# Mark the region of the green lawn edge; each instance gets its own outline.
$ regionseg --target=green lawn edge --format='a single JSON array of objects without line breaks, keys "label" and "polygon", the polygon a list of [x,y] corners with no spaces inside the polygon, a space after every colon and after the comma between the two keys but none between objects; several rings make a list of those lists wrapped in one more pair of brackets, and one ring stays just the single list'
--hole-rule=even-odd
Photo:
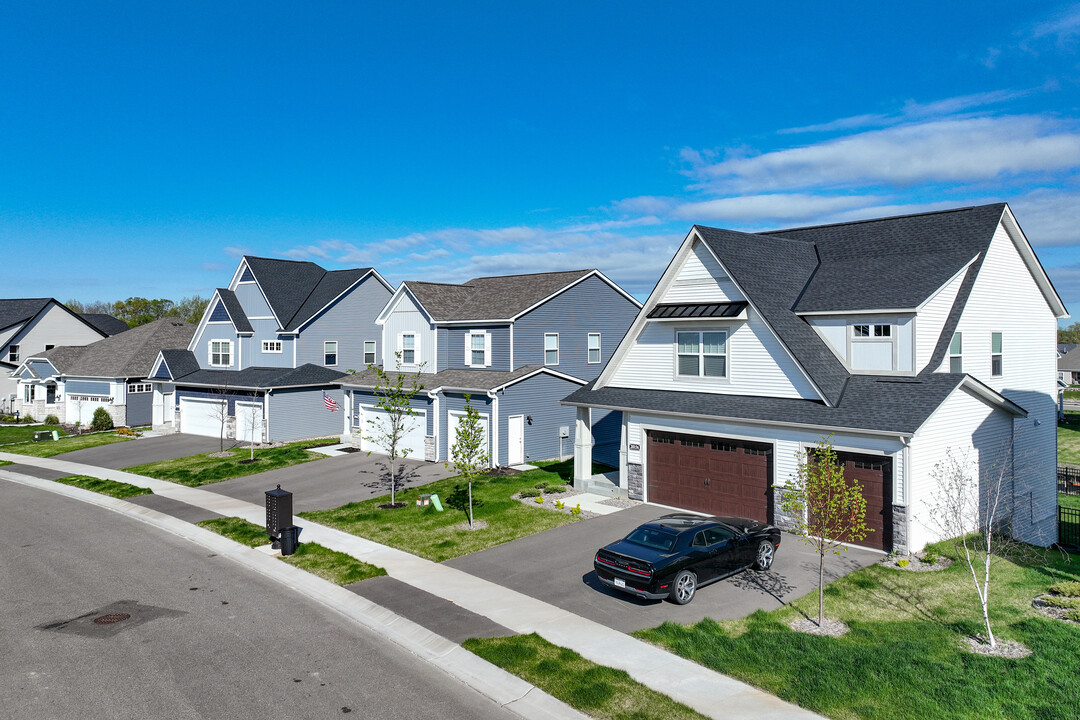
[{"label": "green lawn edge", "polygon": [[5,452],[44,458],[51,457],[65,453],[103,445],[129,441],[134,438],[118,436],[112,433],[94,433],[82,435],[75,435],[63,437],[56,441],[32,442],[6,446],[0,449]]},{"label": "green lawn edge", "polygon": [[581,712],[602,720],[704,720],[705,716],[659,692],[639,683],[623,671],[591,662],[572,650],[557,646],[533,634],[494,638],[471,638],[462,643],[462,647],[491,663],[521,678]]},{"label": "green lawn edge", "polygon": [[56,479],[55,481],[66,485],[78,487],[112,497],[120,499],[148,494],[152,494],[152,490],[127,483],[81,475],[74,475]]},{"label": "green lawn edge", "polygon": [[1058,463],[1076,465],[1080,465],[1080,412],[1066,411],[1066,419],[1058,424],[1057,434],[1058,442]]},{"label": "green lawn edge", "polygon": [[308,449],[339,443],[338,439],[321,439],[295,442],[281,446],[254,450],[255,462],[247,462],[252,454],[249,449],[236,447],[225,450],[232,454],[228,457],[211,457],[214,453],[203,453],[184,457],[149,463],[123,468],[127,472],[172,482],[190,487],[196,487],[327,458],[325,454],[314,452]]}]

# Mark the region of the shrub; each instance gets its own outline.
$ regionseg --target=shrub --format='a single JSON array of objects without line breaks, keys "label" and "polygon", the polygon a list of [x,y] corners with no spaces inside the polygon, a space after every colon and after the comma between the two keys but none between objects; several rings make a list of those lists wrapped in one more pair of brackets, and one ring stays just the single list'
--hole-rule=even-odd
[{"label": "shrub", "polygon": [[561,500],[559,500],[555,502],[555,507],[560,510],[565,508],[565,502]]},{"label": "shrub", "polygon": [[937,556],[930,552],[926,552],[919,560],[924,564],[931,565],[935,564],[938,560]]},{"label": "shrub", "polygon": [[542,496],[537,496],[534,501],[538,504],[543,504],[544,500]]},{"label": "shrub", "polygon": [[1046,596],[1041,599],[1048,605],[1055,607],[1067,609],[1080,609],[1080,598],[1065,596]]},{"label": "shrub", "polygon": [[0,419],[4,422],[17,422],[16,418],[13,416],[4,416]]},{"label": "shrub", "polygon": [[1076,622],[1080,622],[1080,609],[1073,609],[1065,612],[1065,618]]},{"label": "shrub", "polygon": [[103,407],[98,407],[94,412],[91,424],[91,429],[95,431],[106,431],[113,428],[112,418]]},{"label": "shrub", "polygon": [[546,492],[554,494],[566,492],[566,487],[563,485],[549,485],[546,490]]},{"label": "shrub", "polygon": [[27,415],[23,417],[18,421],[22,424],[30,424],[36,422],[32,415],[27,414]]},{"label": "shrub", "polygon": [[520,491],[519,496],[522,498],[533,498],[542,495],[542,492],[539,490],[526,488]]},{"label": "shrub", "polygon": [[577,515],[581,513],[580,503],[572,508],[571,509],[571,514],[576,515]]},{"label": "shrub", "polygon": [[59,425],[60,423],[59,418],[53,414],[48,414],[44,421],[44,424],[49,425]]},{"label": "shrub", "polygon": [[897,565],[902,568],[904,568],[910,565],[910,561],[906,559],[902,559],[897,562]]},{"label": "shrub", "polygon": [[547,491],[549,488],[549,483],[546,481],[542,481],[535,484],[534,487],[535,488],[542,491]]},{"label": "shrub", "polygon": [[130,428],[126,427],[121,427],[116,429],[116,433],[118,436],[137,437],[139,434],[134,430]]},{"label": "shrub", "polygon": [[1080,581],[1061,581],[1051,585],[1049,591],[1056,594],[1073,597],[1080,597]]}]

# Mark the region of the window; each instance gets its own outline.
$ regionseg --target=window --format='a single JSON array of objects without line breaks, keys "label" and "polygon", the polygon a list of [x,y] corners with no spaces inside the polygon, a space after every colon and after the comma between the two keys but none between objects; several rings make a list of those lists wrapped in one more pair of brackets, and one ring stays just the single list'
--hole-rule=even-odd
[{"label": "window", "polygon": [[726,331],[677,332],[677,375],[688,377],[706,377],[727,378]]},{"label": "window", "polygon": [[949,349],[949,364],[951,373],[963,373],[962,356],[962,332],[956,332],[953,336]]},{"label": "window", "polygon": [[127,389],[128,393],[144,393],[153,391],[152,385],[148,383],[135,383],[131,384],[128,384]]},{"label": "window", "polygon": [[400,362],[404,365],[414,365],[416,362],[416,335],[413,333],[403,333],[400,337],[399,349],[400,353]]},{"label": "window", "polygon": [[271,340],[273,341],[264,340],[262,343],[262,353],[282,353],[283,344],[282,341]]},{"label": "window", "polygon": [[704,531],[706,543],[709,545],[713,545],[727,541],[734,537],[733,533],[725,528],[717,527],[709,528]]},{"label": "window", "polygon": [[588,364],[597,364],[601,362],[601,333],[588,333]]},{"label": "window", "polygon": [[891,325],[883,325],[875,324],[873,327],[873,331],[874,337],[891,337]]},{"label": "window", "polygon": [[548,333],[544,335],[544,365],[559,365],[559,335],[556,333]]},{"label": "window", "polygon": [[892,337],[891,330],[892,326],[888,324],[857,324],[853,326],[853,335],[856,337]]},{"label": "window", "polygon": [[24,385],[24,402],[28,403],[33,401],[34,397],[34,389],[32,385]]},{"label": "window", "polygon": [[870,326],[865,324],[858,324],[853,326],[854,332],[855,337],[869,337],[870,333]]},{"label": "window", "polygon": [[464,365],[471,367],[485,367],[490,365],[490,333],[473,331],[466,334],[465,339],[465,350]]},{"label": "window", "polygon": [[1000,377],[1003,373],[1002,348],[1002,333],[998,332],[992,333],[991,364],[991,375],[995,377]]},{"label": "window", "polygon": [[364,341],[364,365],[371,365],[376,363],[376,341]]},{"label": "window", "polygon": [[14,363],[19,363],[19,346],[18,344],[9,346],[9,362]]},{"label": "window", "polygon": [[46,352],[54,348],[56,346],[53,344],[45,344],[44,348]]},{"label": "window", "polygon": [[338,347],[337,341],[324,341],[324,365],[329,366],[333,366],[337,365]]},{"label": "window", "polygon": [[231,365],[231,359],[232,341],[212,340],[209,344],[209,364],[214,367],[227,367]]}]

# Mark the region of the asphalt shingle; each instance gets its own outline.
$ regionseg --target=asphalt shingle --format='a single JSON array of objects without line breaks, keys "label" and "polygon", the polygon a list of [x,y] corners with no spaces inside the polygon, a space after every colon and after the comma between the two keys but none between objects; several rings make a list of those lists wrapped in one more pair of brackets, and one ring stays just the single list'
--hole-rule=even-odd
[{"label": "asphalt shingle", "polygon": [[592,272],[592,270],[569,271],[474,278],[461,285],[411,281],[406,281],[406,285],[435,321],[507,319],[511,318]]}]

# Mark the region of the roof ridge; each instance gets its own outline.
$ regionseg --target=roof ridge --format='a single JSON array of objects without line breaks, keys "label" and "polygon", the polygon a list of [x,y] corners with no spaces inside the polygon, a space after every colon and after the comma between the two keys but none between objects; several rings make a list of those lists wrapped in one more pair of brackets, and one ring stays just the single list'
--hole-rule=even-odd
[{"label": "roof ridge", "polygon": [[916,213],[912,213],[844,222],[786,228],[758,232],[754,234],[773,236],[780,233],[848,226],[901,219],[968,211],[996,206],[1006,206],[1007,202],[999,202],[933,211],[927,211]]},{"label": "roof ridge", "polygon": [[770,240],[780,241],[797,244],[801,246],[812,245],[816,245],[816,241],[803,240],[795,238],[789,238],[771,234],[772,231],[766,232],[749,232],[698,224],[693,227],[708,230],[721,232],[744,236],[751,238],[760,238],[764,237]]},{"label": "roof ridge", "polygon": [[487,276],[482,276],[473,278],[466,282],[467,283],[479,280],[536,276],[537,275],[550,275],[580,273],[585,273],[597,271],[597,268],[583,268],[585,269],[562,270],[527,273],[521,273]]},{"label": "roof ridge", "polygon": [[243,255],[242,259],[246,260],[250,259],[261,260],[267,260],[277,262],[285,262],[299,264],[307,264],[316,266],[325,271],[325,269],[313,261],[305,260],[298,260],[263,256],[247,255]]}]

